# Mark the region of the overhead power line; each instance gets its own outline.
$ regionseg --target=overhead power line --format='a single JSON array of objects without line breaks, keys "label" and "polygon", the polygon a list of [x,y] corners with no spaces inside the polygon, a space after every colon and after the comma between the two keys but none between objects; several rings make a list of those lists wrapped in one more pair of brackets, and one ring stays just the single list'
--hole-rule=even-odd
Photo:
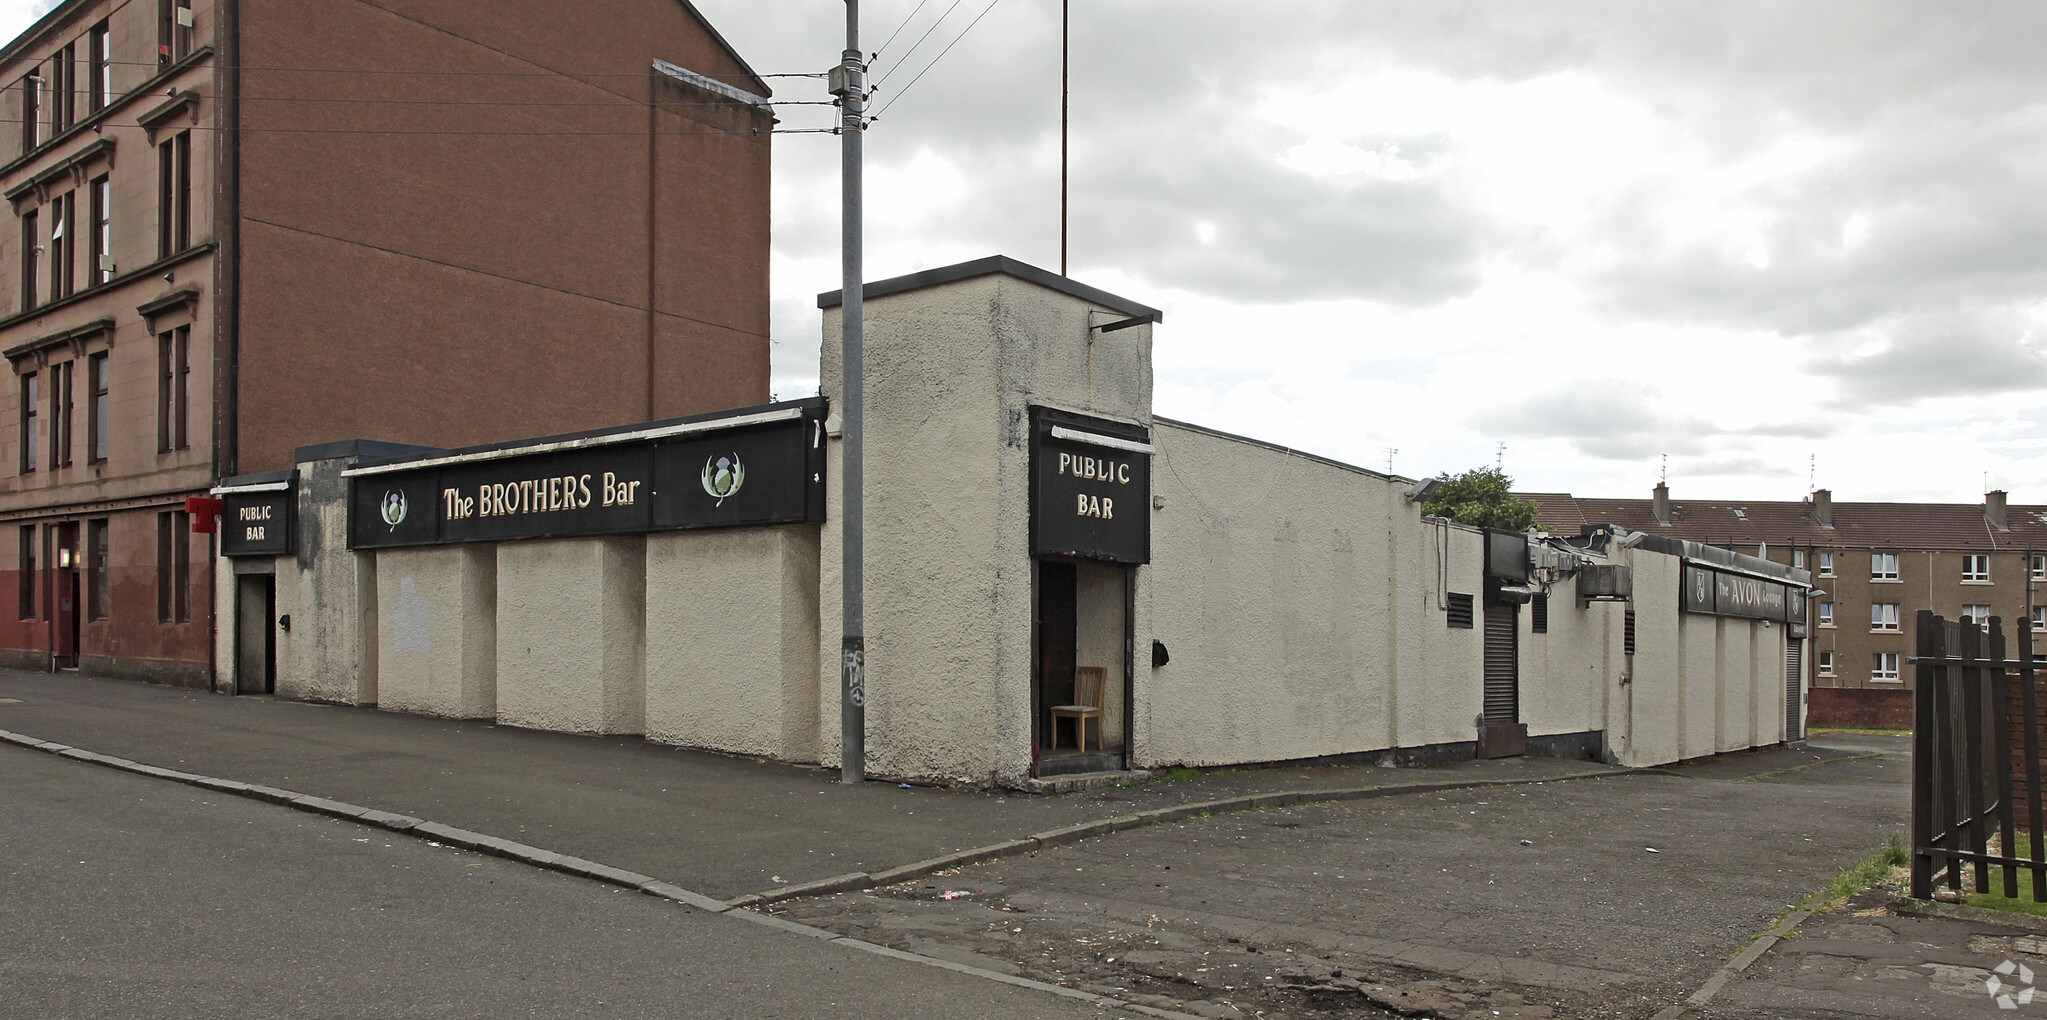
[{"label": "overhead power line", "polygon": [[895,70],[903,65],[953,12],[964,0],[955,0],[907,51],[890,66],[889,70],[872,83],[877,90]]},{"label": "overhead power line", "polygon": [[973,29],[1002,0],[991,0],[987,7],[973,20],[961,34],[957,37],[913,78],[910,83],[899,90],[878,110],[874,113],[870,119],[878,120],[881,114],[887,111],[924,77],[955,46],[969,34]]},{"label": "overhead power line", "polygon": [[917,5],[883,44],[871,53],[869,58],[870,62],[877,59],[894,41],[921,10],[925,7],[929,0],[921,0]]}]

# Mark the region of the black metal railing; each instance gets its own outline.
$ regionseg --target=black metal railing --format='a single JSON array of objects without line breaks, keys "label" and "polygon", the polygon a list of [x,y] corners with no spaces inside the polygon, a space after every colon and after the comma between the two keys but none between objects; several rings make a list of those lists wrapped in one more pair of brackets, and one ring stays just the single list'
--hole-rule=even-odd
[{"label": "black metal railing", "polygon": [[[1930,899],[1937,883],[1958,894],[1970,869],[1975,893],[1992,892],[1991,869],[2002,871],[2002,895],[2019,898],[2019,872],[2031,871],[2033,901],[2047,903],[2047,859],[2042,858],[2041,755],[2039,701],[2035,687],[2030,620],[2020,620],[2018,659],[2008,659],[2001,618],[1991,617],[1986,628],[1970,620],[1950,621],[1923,609],[1916,617],[1916,716],[1913,769],[1911,895]],[[2017,840],[2019,825],[2027,829],[2025,843]],[[2017,735],[2021,753],[2014,755],[2013,736]]]}]

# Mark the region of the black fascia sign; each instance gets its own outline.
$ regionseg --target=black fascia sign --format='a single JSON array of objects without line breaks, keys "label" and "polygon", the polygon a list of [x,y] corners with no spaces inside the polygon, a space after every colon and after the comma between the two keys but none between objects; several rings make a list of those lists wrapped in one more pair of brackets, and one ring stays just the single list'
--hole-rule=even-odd
[{"label": "black fascia sign", "polygon": [[823,401],[803,404],[800,417],[702,432],[356,475],[350,479],[350,548],[363,549],[823,521],[824,513]]},{"label": "black fascia sign", "polygon": [[1129,425],[1062,415],[1055,419],[1045,414],[1032,423],[1032,548],[1035,555],[1055,555],[1131,564],[1150,562],[1150,453],[1105,444],[1098,440],[1149,446],[1141,430]]},{"label": "black fascia sign", "polygon": [[1790,584],[1717,570],[1687,561],[1683,569],[1682,607],[1685,612],[1782,622],[1800,622],[1803,618],[1802,595],[1794,595]]},{"label": "black fascia sign", "polygon": [[287,488],[273,491],[223,493],[220,520],[220,546],[222,555],[230,557],[253,556],[281,556],[295,554],[294,537],[296,491]]},{"label": "black fascia sign", "polygon": [[1508,581],[1527,582],[1530,571],[1530,558],[1528,538],[1524,533],[1501,531],[1489,528],[1484,531],[1484,544],[1486,559],[1486,572],[1489,577]]}]

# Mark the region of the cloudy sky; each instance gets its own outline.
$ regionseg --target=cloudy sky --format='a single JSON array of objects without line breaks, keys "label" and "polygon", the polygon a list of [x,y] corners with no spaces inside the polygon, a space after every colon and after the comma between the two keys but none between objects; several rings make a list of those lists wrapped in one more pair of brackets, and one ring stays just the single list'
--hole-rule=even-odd
[{"label": "cloudy sky", "polygon": [[[2047,34],[2047,4],[1819,0],[1711,3],[1296,0],[1084,0],[1073,7],[1071,276],[1167,311],[1155,343],[1157,412],[1375,467],[1417,476],[1502,461],[1521,489],[1644,497],[1664,467],[1677,497],[1798,499],[1812,476],[1842,499],[1977,500],[1987,484],[2047,504],[2047,187],[2047,65],[2034,51]],[[868,138],[868,277],[876,279],[996,253],[1058,269],[1059,3],[1045,0],[865,0],[865,47],[878,48],[879,118]],[[837,139],[793,133],[776,140],[774,384],[784,398],[816,384],[819,291],[837,289]],[[844,43],[838,0],[695,0],[761,73],[821,71]],[[0,0],[0,32],[17,33],[45,3]],[[777,99],[823,99],[821,81],[781,78]],[[784,128],[827,126],[829,108],[788,106]]]}]

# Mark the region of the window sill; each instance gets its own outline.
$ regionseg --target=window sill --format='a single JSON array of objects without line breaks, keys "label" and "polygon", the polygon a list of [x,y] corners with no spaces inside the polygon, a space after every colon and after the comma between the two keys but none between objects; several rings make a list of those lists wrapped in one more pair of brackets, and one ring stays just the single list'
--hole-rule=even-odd
[{"label": "window sill", "polygon": [[1900,628],[1873,628],[1869,632],[1873,634],[1897,634],[1902,632]]},{"label": "window sill", "polygon": [[[128,92],[113,98],[107,105],[40,143],[33,149],[0,168],[0,179],[9,176],[26,165],[49,153],[69,139],[105,124],[112,115],[133,101],[162,94],[161,84],[210,58],[215,50],[210,44],[196,48],[185,57],[165,67],[154,76]],[[14,124],[19,125],[19,110]]]},{"label": "window sill", "polygon": [[1963,578],[1960,583],[1964,585],[1994,586],[1994,582],[1988,579],[1971,579]]},{"label": "window sill", "polygon": [[1902,584],[1901,578],[1886,578],[1872,577],[1870,580],[1871,583],[1885,584]]},{"label": "window sill", "polygon": [[[74,303],[97,296],[133,281],[160,274],[186,262],[214,252],[218,246],[213,242],[203,242],[171,256],[156,261],[139,269],[124,273],[105,282],[73,293],[65,298],[49,302],[27,311],[0,320],[0,331],[54,312]],[[6,350],[3,355],[11,360],[17,360],[43,346],[53,345],[61,341],[46,338]]]}]

